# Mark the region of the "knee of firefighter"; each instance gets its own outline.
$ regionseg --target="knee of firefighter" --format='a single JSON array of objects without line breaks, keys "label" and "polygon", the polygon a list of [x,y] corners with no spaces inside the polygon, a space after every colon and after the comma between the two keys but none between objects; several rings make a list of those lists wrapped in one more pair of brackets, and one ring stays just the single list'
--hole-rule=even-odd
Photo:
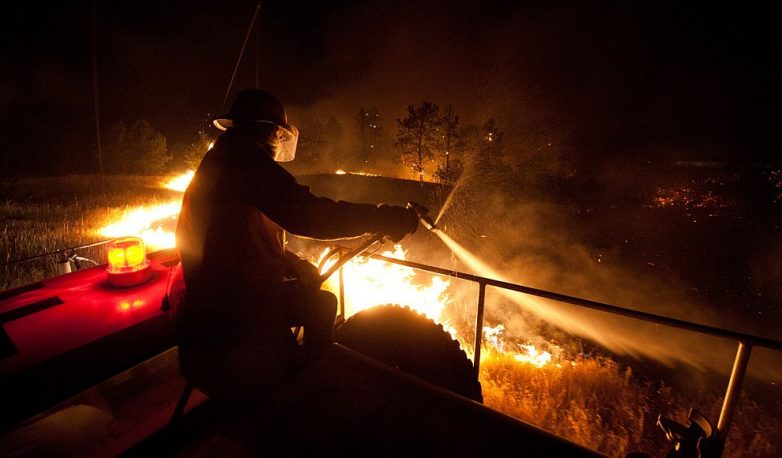
[{"label": "knee of firefighter", "polygon": [[327,317],[331,316],[335,316],[337,311],[338,301],[336,297],[333,293],[327,291],[321,290],[316,294],[317,307],[319,311],[322,315]]}]

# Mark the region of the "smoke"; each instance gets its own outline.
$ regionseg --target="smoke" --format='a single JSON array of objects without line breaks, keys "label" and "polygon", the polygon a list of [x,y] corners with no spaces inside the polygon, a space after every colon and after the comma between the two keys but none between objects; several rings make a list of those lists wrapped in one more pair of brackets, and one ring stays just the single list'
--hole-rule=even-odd
[{"label": "smoke", "polygon": [[[557,41],[556,32],[535,20],[538,15],[526,16],[516,8],[508,8],[507,15],[473,2],[455,2],[447,6],[426,1],[414,3],[362,2],[332,15],[319,45],[323,54],[310,64],[310,72],[292,74],[280,68],[280,83],[272,73],[270,83],[275,89],[279,84],[282,100],[294,102],[298,110],[316,113],[321,117],[334,116],[345,126],[352,129],[358,108],[378,107],[385,136],[389,139],[396,133],[396,119],[404,117],[407,105],[430,101],[442,107],[451,103],[462,125],[471,122],[482,124],[493,116],[512,141],[524,142],[529,134],[543,131],[544,119],[551,119],[555,111],[566,113],[565,107],[552,107],[550,89],[533,81],[536,73],[547,73],[537,68],[548,64],[535,43]],[[305,88],[319,87],[317,92]]]},{"label": "smoke", "polygon": [[[718,309],[711,307],[690,290],[683,280],[670,275],[661,275],[623,260],[622,247],[608,245],[601,247],[594,246],[594,227],[608,227],[580,217],[575,206],[559,202],[555,197],[503,192],[501,180],[468,170],[465,181],[455,186],[438,224],[445,229],[443,240],[451,253],[444,253],[428,240],[426,246],[411,244],[409,258],[421,262],[467,271],[483,276],[600,302],[718,327],[735,328],[735,323],[725,323]],[[738,343],[732,341],[541,299],[518,293],[488,288],[486,319],[492,325],[502,322],[508,336],[530,341],[542,333],[566,341],[581,337],[617,355],[627,355],[640,360],[656,361],[671,367],[683,366],[729,374]],[[782,367],[766,351],[754,355],[751,372],[754,376],[777,379],[782,375]],[[454,286],[454,300],[473,310],[477,299],[475,288],[460,288],[457,281]],[[604,238],[615,239],[617,234],[607,234]]]},{"label": "smoke", "polygon": [[[602,233],[618,228],[617,219],[629,216],[571,204],[558,196],[543,175],[585,174],[583,164],[597,168],[606,157],[620,153],[625,161],[635,163],[681,156],[681,150],[700,158],[712,148],[690,149],[689,144],[718,145],[739,123],[725,112],[737,97],[734,83],[717,79],[721,56],[714,55],[710,40],[715,36],[724,37],[722,23],[731,18],[703,17],[701,30],[691,30],[690,15],[703,13],[666,5],[653,9],[623,4],[520,5],[516,2],[421,2],[350,2],[334,8],[320,23],[316,50],[305,63],[289,63],[291,56],[281,56],[265,68],[271,87],[294,105],[293,122],[309,111],[322,119],[333,115],[348,129],[360,107],[378,107],[385,135],[395,135],[395,118],[402,118],[407,105],[427,100],[442,106],[452,104],[462,124],[495,118],[505,137],[506,164],[528,173],[512,177],[471,164],[443,201],[437,220],[449,236],[511,282],[715,326],[731,325],[675,275],[624,261],[625,245],[633,246],[616,233]],[[503,322],[510,333],[526,337],[535,327],[554,326],[596,342],[616,353],[726,372],[736,348],[732,342],[547,302],[535,306],[492,292],[488,318]],[[473,270],[439,242],[418,234],[410,247],[410,259],[433,264],[439,251],[439,265]],[[628,218],[626,232],[652,229]],[[735,39],[734,47],[754,36],[737,33],[721,40]],[[357,145],[347,138],[335,150],[353,151]],[[616,180],[624,173],[620,166],[603,177]],[[773,284],[768,275],[757,274],[758,280]],[[761,364],[776,375],[780,371],[771,364]],[[401,176],[389,168],[384,171],[388,176]],[[736,49],[721,47],[729,57]],[[753,78],[749,73],[739,78],[746,82]],[[664,30],[656,26],[662,22],[671,25]],[[733,120],[722,126],[718,118]]]}]

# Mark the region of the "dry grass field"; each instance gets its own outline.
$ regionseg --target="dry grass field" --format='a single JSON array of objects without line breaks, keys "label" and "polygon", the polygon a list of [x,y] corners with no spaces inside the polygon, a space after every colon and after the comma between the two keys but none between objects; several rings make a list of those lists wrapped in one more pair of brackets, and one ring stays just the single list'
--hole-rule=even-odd
[{"label": "dry grass field", "polygon": [[[669,446],[662,431],[656,424],[658,414],[663,413],[686,425],[689,408],[695,406],[715,423],[719,415],[723,393],[717,390],[695,394],[679,392],[662,381],[653,382],[636,377],[629,368],[623,367],[609,358],[580,360],[572,364],[551,364],[541,367],[516,362],[510,356],[492,353],[481,362],[481,376],[484,404],[610,456],[623,456],[632,451],[643,451],[654,456],[663,456]],[[782,422],[775,415],[779,406],[761,405],[745,395],[741,400],[730,433],[724,457],[779,457],[779,446],[782,442]]]},{"label": "dry grass field", "polygon": [[[47,253],[100,241],[107,238],[98,234],[98,229],[119,216],[128,208],[162,202],[175,197],[176,193],[161,187],[162,177],[132,176],[113,176],[102,179],[96,176],[68,176],[55,178],[36,178],[2,181],[0,187],[0,264],[6,264]],[[48,256],[38,259],[0,268],[0,291],[57,275],[57,256]],[[104,250],[100,247],[79,251],[80,255],[104,263]]]}]

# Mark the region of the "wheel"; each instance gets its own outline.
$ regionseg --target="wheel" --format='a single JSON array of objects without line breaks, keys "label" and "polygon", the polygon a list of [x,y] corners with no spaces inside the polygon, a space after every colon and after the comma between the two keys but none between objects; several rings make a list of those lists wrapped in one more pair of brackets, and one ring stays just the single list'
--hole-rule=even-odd
[{"label": "wheel", "polygon": [[409,308],[396,305],[380,305],[357,313],[344,322],[336,331],[336,341],[352,349],[461,395],[482,403],[481,387],[473,365],[459,345],[442,327],[425,316]]}]

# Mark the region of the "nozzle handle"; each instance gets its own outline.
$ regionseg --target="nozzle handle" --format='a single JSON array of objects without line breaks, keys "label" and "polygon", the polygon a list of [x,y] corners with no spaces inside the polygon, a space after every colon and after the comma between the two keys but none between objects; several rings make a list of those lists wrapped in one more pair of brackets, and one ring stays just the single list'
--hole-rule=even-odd
[{"label": "nozzle handle", "polygon": [[429,216],[429,212],[427,208],[415,202],[410,201],[406,205],[406,207],[415,211],[419,219],[419,221],[427,230],[432,231],[437,229],[434,223]]},{"label": "nozzle handle", "polygon": [[[324,282],[345,264],[353,258],[369,248],[371,246],[378,242],[382,242],[385,237],[383,234],[377,233],[369,236],[366,240],[356,247],[339,257],[339,258],[325,273],[321,274],[321,282]],[[335,254],[343,251],[339,249],[335,249],[326,256],[321,262],[321,266],[319,266],[319,270],[321,270],[326,261]]]}]

